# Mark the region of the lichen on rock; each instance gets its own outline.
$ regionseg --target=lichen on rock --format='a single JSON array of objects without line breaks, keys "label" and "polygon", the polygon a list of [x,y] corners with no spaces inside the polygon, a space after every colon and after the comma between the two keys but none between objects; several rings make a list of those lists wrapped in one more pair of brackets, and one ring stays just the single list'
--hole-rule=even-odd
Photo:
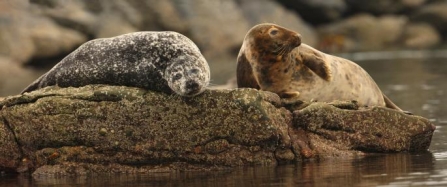
[{"label": "lichen on rock", "polygon": [[219,169],[247,165],[275,165],[283,163],[299,162],[308,159],[323,159],[328,157],[361,155],[367,152],[427,151],[435,127],[426,119],[379,107],[370,109],[350,107],[343,109],[334,106],[347,107],[343,104],[305,103],[305,107],[292,112],[282,106],[282,102],[276,94],[250,89],[208,90],[196,97],[184,97],[130,87],[118,86],[90,85],[85,87],[75,88],[49,87],[21,95],[11,96],[0,100],[0,170],[5,171],[32,172],[36,175],[82,175],[94,173],[113,172],[127,173],[171,171],[176,170],[202,170]]}]

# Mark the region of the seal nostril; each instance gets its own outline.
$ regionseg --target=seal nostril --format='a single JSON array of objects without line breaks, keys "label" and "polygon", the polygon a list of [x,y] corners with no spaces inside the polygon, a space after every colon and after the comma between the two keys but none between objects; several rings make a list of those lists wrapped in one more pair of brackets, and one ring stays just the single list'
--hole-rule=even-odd
[{"label": "seal nostril", "polygon": [[296,36],[297,40],[296,38],[297,41],[297,44],[298,46],[301,45],[301,35],[297,33]]},{"label": "seal nostril", "polygon": [[187,80],[186,87],[189,91],[190,90],[195,91],[199,89],[199,84],[197,82],[190,80],[188,82]]}]

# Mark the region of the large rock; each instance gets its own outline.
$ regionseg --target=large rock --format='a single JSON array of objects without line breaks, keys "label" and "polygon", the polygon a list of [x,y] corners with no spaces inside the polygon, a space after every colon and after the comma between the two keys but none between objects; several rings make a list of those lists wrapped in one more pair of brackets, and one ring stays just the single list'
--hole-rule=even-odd
[{"label": "large rock", "polygon": [[235,1],[219,1],[187,0],[181,3],[171,0],[164,1],[148,0],[132,0],[128,1],[118,0],[97,0],[93,5],[94,9],[90,8],[91,1],[82,0],[84,1],[57,1],[50,3],[40,3],[43,14],[55,19],[59,23],[68,27],[81,30],[95,38],[109,37],[136,31],[141,30],[167,30],[179,32],[184,34],[191,38],[202,50],[206,56],[212,56],[232,49],[240,45],[245,33],[249,28],[248,22],[244,18],[241,11],[237,6]]},{"label": "large rock", "polygon": [[376,17],[369,14],[358,14],[344,20],[318,27],[318,32],[321,38],[320,43],[318,46],[322,50],[330,52],[349,51],[381,50],[388,48],[391,46],[396,46],[403,32],[405,26],[408,22],[407,18],[403,16],[397,16],[387,15],[389,16]]},{"label": "large rock", "polygon": [[0,171],[34,171],[34,175],[82,175],[95,173],[125,172],[130,173],[181,170],[205,170],[247,165],[276,165],[280,163],[299,162],[308,158],[348,157],[370,152],[425,151],[429,146],[434,127],[429,121],[421,117],[405,115],[397,111],[383,108],[355,109],[354,103],[333,103],[334,106],[322,103],[313,103],[293,113],[283,107],[278,96],[272,93],[248,89],[222,90],[207,91],[197,97],[186,98],[127,87],[93,85],[79,88],[63,88],[49,87],[30,93],[0,99]]},{"label": "large rock", "polygon": [[3,96],[13,95],[18,94],[24,89],[24,85],[28,84],[40,76],[39,74],[26,67],[20,66],[20,64],[12,59],[5,56],[0,55],[0,97]]},{"label": "large rock", "polygon": [[178,10],[180,13],[181,11],[184,21],[188,24],[189,36],[202,50],[205,56],[216,56],[219,54],[233,50],[241,45],[243,39],[250,26],[246,20],[241,10],[237,5],[235,1],[221,0],[210,1],[206,0],[190,0],[177,4]]},{"label": "large rock", "polygon": [[294,12],[283,7],[277,2],[269,0],[251,1],[253,0],[240,0],[239,3],[244,15],[249,22],[253,26],[262,23],[268,22],[273,23],[284,26],[301,34],[303,42],[312,46],[316,45],[318,39],[313,28],[309,24],[302,20],[300,16]]},{"label": "large rock", "polygon": [[47,58],[67,53],[87,40],[85,35],[73,30],[67,29],[56,24],[52,20],[40,15],[38,11],[26,1],[19,0],[17,1],[1,1],[0,4],[2,11],[0,11],[0,39],[2,45],[0,45],[0,55],[3,55],[13,59],[13,60],[23,64],[34,58]]},{"label": "large rock", "polygon": [[376,107],[366,109],[350,110],[345,110],[329,105],[322,103],[315,103],[303,109],[294,112],[294,123],[296,127],[302,128],[309,132],[312,136],[317,135],[332,141],[351,150],[359,150],[369,152],[376,152],[425,151],[430,145],[432,133],[435,128],[427,119],[421,117],[408,115],[388,108]]},{"label": "large rock", "polygon": [[402,42],[403,46],[410,48],[427,48],[436,46],[441,43],[442,39],[441,35],[439,33],[432,25],[425,23],[411,23],[406,26],[402,37]]},{"label": "large rock", "polygon": [[348,8],[344,0],[297,0],[293,1],[287,0],[279,0],[280,3],[289,8],[294,10],[301,15],[304,19],[310,23],[315,24],[325,23],[335,21],[341,19],[343,15],[347,10]]},{"label": "large rock", "polygon": [[367,0],[346,0],[346,2],[354,11],[361,12],[367,12],[375,14],[388,14],[399,13],[416,9],[417,8],[424,4],[427,0],[373,0],[375,1]]},{"label": "large rock", "polygon": [[432,25],[445,37],[447,36],[447,11],[445,11],[447,8],[447,3],[446,1],[442,1],[440,2],[432,3],[422,7],[415,13],[411,16],[411,20],[417,22],[428,23]]}]

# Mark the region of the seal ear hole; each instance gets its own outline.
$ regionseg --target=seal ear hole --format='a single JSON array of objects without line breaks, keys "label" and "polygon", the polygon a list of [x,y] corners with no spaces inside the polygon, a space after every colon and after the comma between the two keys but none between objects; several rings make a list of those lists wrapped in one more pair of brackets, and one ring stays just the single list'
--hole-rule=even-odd
[{"label": "seal ear hole", "polygon": [[172,79],[174,81],[176,81],[182,78],[182,74],[180,73],[176,73]]}]

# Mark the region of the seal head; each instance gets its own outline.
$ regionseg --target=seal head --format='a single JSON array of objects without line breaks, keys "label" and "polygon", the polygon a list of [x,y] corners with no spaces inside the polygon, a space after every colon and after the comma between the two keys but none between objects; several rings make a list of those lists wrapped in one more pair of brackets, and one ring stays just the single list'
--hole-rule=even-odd
[{"label": "seal head", "polygon": [[[287,95],[291,94],[295,96],[293,91],[288,88],[286,80],[291,80],[293,75],[293,71],[290,71],[292,63],[284,63],[293,49],[301,45],[301,35],[297,33],[280,26],[272,24],[259,24],[250,29],[246,35],[240,52],[238,58],[238,68],[237,72],[238,78],[238,85],[244,87],[253,87],[273,92],[285,97],[293,97]],[[247,83],[251,83],[248,85],[243,85]]]},{"label": "seal head", "polygon": [[[199,66],[199,64],[207,64],[205,59],[202,57],[196,58],[192,56],[182,55],[172,60],[171,64],[167,67],[164,73],[164,78],[167,82],[169,87],[176,93],[183,96],[193,96],[197,95],[201,93],[205,90],[208,85],[210,78],[210,71],[208,66]],[[198,65],[192,65],[196,63]]]}]

